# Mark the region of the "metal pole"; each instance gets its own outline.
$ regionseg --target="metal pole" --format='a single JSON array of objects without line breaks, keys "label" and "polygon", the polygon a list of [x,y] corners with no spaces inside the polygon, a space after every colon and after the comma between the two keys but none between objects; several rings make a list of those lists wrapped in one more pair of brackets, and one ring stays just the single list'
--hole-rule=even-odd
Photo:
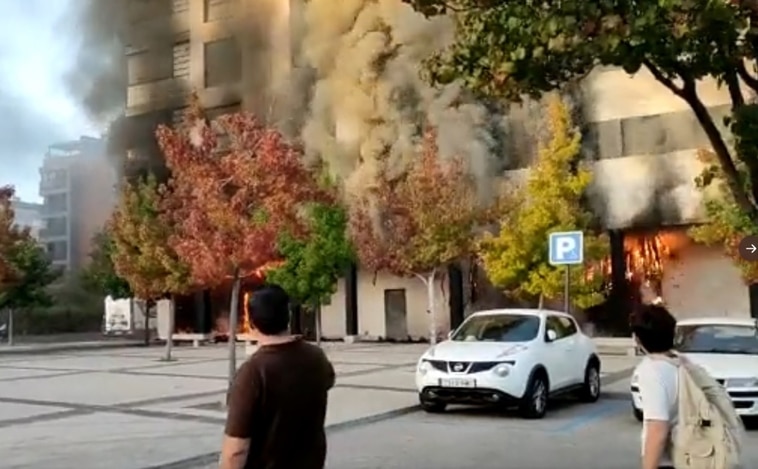
[{"label": "metal pole", "polygon": [[231,296],[230,307],[228,333],[228,384],[230,389],[237,371],[236,358],[236,340],[237,336],[239,300],[241,281],[239,277],[239,271],[235,270],[233,287]]},{"label": "metal pole", "polygon": [[565,265],[565,274],[564,297],[564,309],[566,313],[570,313],[570,265]]},{"label": "metal pole", "polygon": [[8,311],[8,315],[7,338],[7,342],[8,346],[12,346],[14,342],[14,311],[11,307]]},{"label": "metal pole", "polygon": [[172,298],[169,305],[168,322],[167,328],[168,330],[165,347],[165,352],[164,361],[173,361],[172,353],[173,345],[173,337],[175,330],[175,314],[173,298]]}]

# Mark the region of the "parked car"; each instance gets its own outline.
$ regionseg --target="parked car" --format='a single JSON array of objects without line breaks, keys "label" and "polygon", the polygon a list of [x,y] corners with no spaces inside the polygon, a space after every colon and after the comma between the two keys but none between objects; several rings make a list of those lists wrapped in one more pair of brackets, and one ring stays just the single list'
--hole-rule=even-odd
[{"label": "parked car", "polygon": [[[758,321],[754,319],[738,319],[717,317],[682,320],[677,323],[675,346],[676,350],[707,371],[720,383],[725,386],[737,412],[744,417],[758,416]],[[641,422],[644,417],[639,393],[637,372],[634,371],[631,383],[631,396],[634,417]]]},{"label": "parked car", "polygon": [[545,415],[549,398],[562,393],[577,393],[584,401],[594,402],[599,399],[601,382],[600,377],[601,363],[594,342],[580,330],[574,318],[562,312],[530,309],[500,309],[473,313],[444,341],[428,349],[417,363],[416,383],[422,408],[428,412],[443,412],[448,404],[516,406],[525,418],[541,418]]},{"label": "parked car", "polygon": [[3,340],[7,338],[8,333],[7,324],[3,323],[0,323],[0,340]]}]

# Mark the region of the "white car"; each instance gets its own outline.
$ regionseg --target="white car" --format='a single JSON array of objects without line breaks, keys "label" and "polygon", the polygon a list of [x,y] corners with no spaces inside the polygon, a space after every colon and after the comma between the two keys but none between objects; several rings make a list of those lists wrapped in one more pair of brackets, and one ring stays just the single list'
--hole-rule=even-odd
[{"label": "white car", "polygon": [[[675,348],[694,363],[701,366],[726,388],[738,413],[744,417],[758,416],[758,323],[756,319],[710,318],[681,320],[677,324]],[[640,421],[644,419],[637,381],[636,370],[632,377],[631,392],[634,416]]]},{"label": "white car", "polygon": [[428,412],[443,412],[448,404],[501,405],[516,405],[525,418],[542,418],[547,410],[548,398],[564,392],[576,392],[586,402],[596,402],[600,395],[600,360],[594,342],[580,330],[572,316],[558,311],[526,309],[501,309],[478,312],[468,317],[446,340],[428,349],[419,360],[416,373],[416,383],[422,408]]}]

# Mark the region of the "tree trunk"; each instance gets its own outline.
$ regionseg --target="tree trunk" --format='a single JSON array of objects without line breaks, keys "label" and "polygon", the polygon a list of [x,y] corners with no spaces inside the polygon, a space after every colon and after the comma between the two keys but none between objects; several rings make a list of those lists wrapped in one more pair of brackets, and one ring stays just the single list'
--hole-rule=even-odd
[{"label": "tree trunk", "polygon": [[538,309],[542,310],[544,306],[544,294],[541,293],[539,296],[538,301]]},{"label": "tree trunk", "polygon": [[321,347],[321,339],[322,341],[321,332],[321,307],[320,305],[316,307],[314,312],[315,316],[315,328],[316,340],[317,346]]},{"label": "tree trunk", "polygon": [[419,274],[417,276],[425,285],[427,289],[427,297],[429,320],[430,343],[434,346],[437,342],[437,318],[435,300],[435,285],[436,269],[433,269],[426,277]]},{"label": "tree trunk", "polygon": [[173,345],[173,335],[175,331],[175,310],[172,298],[171,303],[169,310],[168,321],[168,332],[166,341],[165,350],[164,361],[173,361],[172,353]]},{"label": "tree trunk", "polygon": [[152,305],[150,300],[143,300],[144,310],[144,329],[143,333],[144,343],[145,346],[149,346],[151,337],[150,334],[150,312]]},{"label": "tree trunk", "polygon": [[241,286],[241,281],[239,273],[239,269],[236,269],[233,277],[233,286],[231,294],[228,333],[228,379],[230,388],[235,376],[237,368],[236,363],[236,341],[238,322],[239,297]]}]

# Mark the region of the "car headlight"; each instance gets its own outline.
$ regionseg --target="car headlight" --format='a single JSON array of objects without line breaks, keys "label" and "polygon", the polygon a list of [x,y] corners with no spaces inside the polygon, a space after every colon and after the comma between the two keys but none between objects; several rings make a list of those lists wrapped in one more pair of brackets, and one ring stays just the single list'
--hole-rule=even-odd
[{"label": "car headlight", "polygon": [[726,380],[726,387],[758,387],[758,378],[732,378]]},{"label": "car headlight", "polygon": [[426,360],[421,360],[418,365],[418,369],[419,373],[424,374],[426,374],[431,368],[431,364]]},{"label": "car headlight", "polygon": [[503,363],[498,365],[493,368],[493,373],[499,377],[507,377],[510,372],[510,365],[508,364]]}]

